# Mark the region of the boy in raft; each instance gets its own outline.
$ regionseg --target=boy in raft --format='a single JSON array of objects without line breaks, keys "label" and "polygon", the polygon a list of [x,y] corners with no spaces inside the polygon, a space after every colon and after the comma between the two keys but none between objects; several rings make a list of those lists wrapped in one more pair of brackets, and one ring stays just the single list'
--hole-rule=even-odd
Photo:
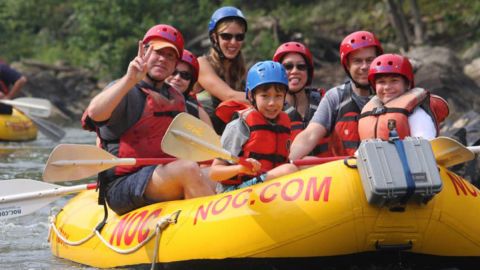
[{"label": "boy in raft", "polygon": [[449,114],[448,104],[445,100],[438,96],[431,94],[424,89],[418,87],[414,88],[414,77],[411,63],[406,57],[395,54],[384,54],[374,59],[371,64],[368,75],[368,80],[377,94],[363,107],[359,121],[359,135],[361,140],[375,138],[379,138],[385,140],[389,140],[389,131],[388,122],[395,119],[395,126],[401,140],[406,136],[421,137],[428,139],[432,139],[439,135],[439,125]]},{"label": "boy in raft", "polygon": [[240,157],[240,164],[232,164],[222,159],[215,159],[211,167],[210,174],[211,179],[218,182],[217,189],[218,193],[230,191],[260,183],[287,174],[297,171],[296,166],[288,163],[288,159],[290,140],[290,121],[288,115],[282,111],[288,86],[288,81],[285,68],[280,63],[271,61],[263,61],[255,64],[248,72],[246,86],[246,96],[254,106],[240,111],[236,115],[237,117],[228,124],[221,138],[223,148],[232,154]]}]

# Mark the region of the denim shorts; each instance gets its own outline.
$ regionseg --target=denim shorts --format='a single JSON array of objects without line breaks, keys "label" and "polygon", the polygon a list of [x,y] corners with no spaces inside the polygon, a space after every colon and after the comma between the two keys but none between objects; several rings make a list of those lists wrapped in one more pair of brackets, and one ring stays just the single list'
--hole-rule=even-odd
[{"label": "denim shorts", "polygon": [[237,185],[224,185],[219,183],[217,186],[216,191],[218,193],[222,193],[232,191],[257,184],[265,182],[266,174],[261,174],[263,175],[257,176],[242,183]]},{"label": "denim shorts", "polygon": [[155,202],[144,197],[144,193],[149,180],[152,176],[156,166],[146,166],[135,172],[127,175],[118,177],[107,189],[106,199],[110,208],[115,212],[120,215],[124,214],[138,208],[151,204]]}]

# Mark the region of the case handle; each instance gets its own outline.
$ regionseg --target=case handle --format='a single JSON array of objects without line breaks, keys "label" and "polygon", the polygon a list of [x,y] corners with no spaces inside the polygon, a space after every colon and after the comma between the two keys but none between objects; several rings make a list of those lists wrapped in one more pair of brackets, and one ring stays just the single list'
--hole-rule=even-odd
[{"label": "case handle", "polygon": [[411,240],[409,242],[405,244],[382,244],[377,240],[375,244],[376,251],[377,250],[382,251],[402,251],[409,250],[413,248],[413,244]]}]

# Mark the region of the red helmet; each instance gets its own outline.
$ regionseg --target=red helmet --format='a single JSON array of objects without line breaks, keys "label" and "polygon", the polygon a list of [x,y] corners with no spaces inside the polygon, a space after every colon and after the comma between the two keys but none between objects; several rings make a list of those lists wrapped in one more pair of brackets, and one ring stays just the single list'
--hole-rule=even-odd
[{"label": "red helmet", "polygon": [[199,68],[199,63],[196,56],[192,53],[186,49],[184,49],[181,61],[187,63],[193,70],[193,77],[192,82],[196,82],[198,78],[199,72],[200,66]]},{"label": "red helmet", "polygon": [[400,75],[404,77],[408,80],[410,88],[414,88],[414,79],[412,66],[408,58],[397,54],[385,54],[380,56],[379,56],[372,61],[368,74],[368,79],[373,88],[375,89],[375,75],[380,74],[396,74]]},{"label": "red helmet", "polygon": [[306,85],[310,85],[312,81],[313,77],[314,68],[313,59],[312,55],[310,51],[304,44],[297,42],[287,42],[279,46],[275,52],[273,57],[273,61],[277,62],[281,62],[282,59],[286,54],[291,53],[298,53],[302,55],[305,59],[307,63],[308,67],[308,77]]},{"label": "red helmet", "polygon": [[340,57],[341,63],[348,74],[347,63],[348,55],[352,52],[362,48],[371,47],[376,47],[377,51],[377,55],[382,54],[383,50],[379,41],[372,32],[365,31],[358,31],[348,35],[341,43],[340,48]]},{"label": "red helmet", "polygon": [[146,45],[152,40],[157,39],[161,39],[167,42],[173,44],[176,49],[179,55],[183,55],[184,45],[184,40],[182,35],[180,31],[170,25],[160,24],[154,26],[147,31],[143,39],[143,44]]}]

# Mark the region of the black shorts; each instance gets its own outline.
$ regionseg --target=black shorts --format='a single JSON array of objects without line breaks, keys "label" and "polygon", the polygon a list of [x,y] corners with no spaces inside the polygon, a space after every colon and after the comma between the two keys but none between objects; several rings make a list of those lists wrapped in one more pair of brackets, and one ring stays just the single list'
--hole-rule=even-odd
[{"label": "black shorts", "polygon": [[152,176],[156,166],[147,166],[142,168],[138,171],[127,175],[118,177],[107,189],[106,196],[107,202],[110,208],[115,212],[120,215],[124,214],[138,208],[155,203],[155,202],[144,197],[144,193],[149,180]]}]

